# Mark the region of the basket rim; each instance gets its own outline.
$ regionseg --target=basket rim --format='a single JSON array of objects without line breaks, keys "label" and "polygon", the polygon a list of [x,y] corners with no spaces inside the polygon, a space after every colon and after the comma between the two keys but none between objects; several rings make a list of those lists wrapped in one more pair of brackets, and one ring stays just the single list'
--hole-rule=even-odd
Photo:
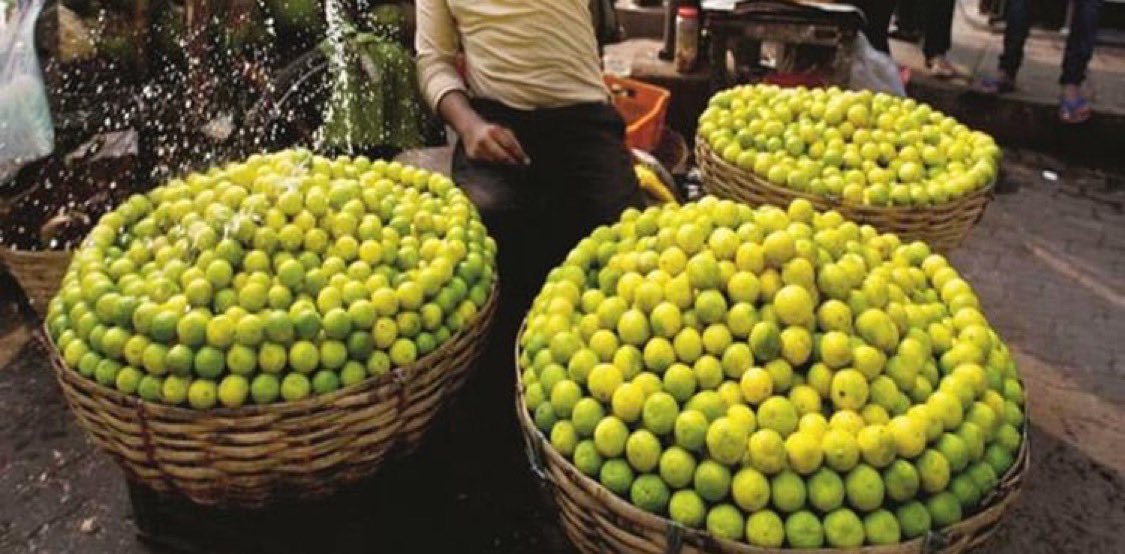
[{"label": "basket rim", "polygon": [[943,203],[924,206],[880,206],[863,203],[859,204],[844,202],[842,198],[793,190],[775,185],[752,171],[748,171],[731,164],[721,157],[710,145],[704,137],[696,135],[695,139],[696,145],[695,152],[697,165],[702,165],[700,160],[706,156],[711,162],[722,167],[726,170],[737,173],[769,192],[789,197],[791,200],[801,198],[814,202],[823,202],[832,209],[843,208],[860,212],[865,215],[878,214],[922,214],[937,211],[955,210],[979,198],[993,196],[998,174],[986,186],[978,188],[968,194]]},{"label": "basket rim", "polygon": [[[601,489],[612,506],[611,510],[648,525],[659,524],[666,530],[675,528],[679,532],[703,542],[710,541],[723,545],[723,551],[771,554],[783,551],[798,551],[789,547],[769,548],[756,546],[744,541],[733,541],[713,536],[704,529],[686,527],[664,516],[647,512],[616,495],[599,482],[584,474],[569,460],[554,449],[549,440],[534,423],[524,401],[524,384],[519,362],[521,348],[519,340],[525,330],[527,322],[526,316],[522,321],[515,339],[515,406],[522,433],[526,441],[532,470],[541,480],[555,481],[539,458],[545,455],[586,491]],[[845,551],[866,554],[901,554],[904,548],[918,547],[920,552],[926,552],[935,536],[941,537],[951,532],[973,526],[995,511],[1004,509],[1019,496],[1022,488],[1022,480],[1030,467],[1030,449],[1028,431],[1031,423],[1026,397],[1024,407],[1025,418],[1021,434],[1023,439],[1012,466],[998,479],[997,483],[1014,482],[1015,486],[1001,495],[996,488],[976,509],[973,515],[947,527],[930,531],[925,535],[892,545],[868,545],[852,549],[837,549],[829,547],[800,551],[812,554],[831,554]]]},{"label": "basket rim", "polygon": [[483,316],[494,310],[499,301],[500,279],[498,273],[494,280],[486,303],[469,322],[437,348],[409,365],[402,367],[394,367],[379,377],[368,376],[364,380],[323,395],[312,395],[297,401],[274,402],[267,404],[248,404],[237,408],[215,407],[205,410],[145,400],[135,395],[129,395],[80,375],[75,371],[67,367],[44,322],[36,328],[38,339],[43,345],[59,379],[64,379],[74,384],[86,394],[105,396],[118,403],[137,409],[156,410],[173,417],[187,419],[252,417],[282,411],[289,412],[312,411],[337,400],[367,389],[377,389],[389,385],[399,388],[423,370],[433,365],[432,361],[444,355],[466,337],[476,326],[491,319]]}]

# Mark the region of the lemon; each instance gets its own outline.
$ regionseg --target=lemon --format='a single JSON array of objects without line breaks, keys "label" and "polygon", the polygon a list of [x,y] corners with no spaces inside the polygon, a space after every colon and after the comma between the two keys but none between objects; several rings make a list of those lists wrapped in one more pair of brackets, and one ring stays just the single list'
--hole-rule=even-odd
[{"label": "lemon", "polygon": [[711,460],[704,460],[697,465],[693,479],[694,489],[702,498],[710,502],[718,502],[726,498],[729,492],[731,484],[731,475],[729,469],[722,465]]},{"label": "lemon", "polygon": [[564,379],[556,383],[550,391],[549,400],[556,415],[563,418],[569,418],[575,405],[582,398],[582,390],[578,384],[568,379]]},{"label": "lemon", "polygon": [[743,374],[740,380],[740,389],[746,402],[756,405],[760,404],[772,395],[773,389],[773,381],[769,373],[759,367],[752,367]]},{"label": "lemon", "polygon": [[996,487],[998,480],[997,474],[990,464],[980,461],[973,464],[967,469],[967,473],[982,492],[989,492]]},{"label": "lemon", "polygon": [[644,344],[649,338],[651,333],[647,317],[641,311],[634,309],[630,309],[623,313],[617,323],[616,329],[619,337],[627,344],[639,346]]},{"label": "lemon", "polygon": [[904,538],[911,539],[923,535],[931,530],[932,524],[932,520],[930,514],[925,505],[918,501],[912,501],[900,506],[896,511],[895,515]]},{"label": "lemon", "polygon": [[798,474],[787,470],[779,473],[771,479],[771,496],[773,505],[781,512],[790,513],[797,511],[804,507],[807,496],[807,492],[804,481]]},{"label": "lemon", "polygon": [[922,489],[931,493],[938,493],[945,489],[950,479],[950,467],[948,462],[941,453],[935,450],[928,449],[915,461],[920,480]]},{"label": "lemon", "polygon": [[[649,431],[642,429],[632,432],[626,441],[625,446],[626,458],[631,466],[639,472],[645,473],[654,469],[659,462],[661,453],[660,441]],[[595,431],[595,441],[597,441],[597,431]]]},{"label": "lemon", "polygon": [[720,417],[711,423],[706,433],[705,441],[708,453],[712,459],[731,466],[741,460],[746,451],[750,431],[747,427],[738,424],[726,417]]},{"label": "lemon", "polygon": [[801,416],[798,425],[798,431],[806,433],[813,437],[818,441],[822,441],[829,428],[827,419],[819,412],[812,412]]},{"label": "lemon", "polygon": [[691,484],[696,470],[696,461],[693,455],[682,447],[673,446],[666,449],[659,457],[659,474],[669,486],[675,489],[681,489]]},{"label": "lemon", "polygon": [[[591,477],[597,477],[603,466],[603,459],[598,450],[593,440],[586,439],[578,443],[575,448],[573,459],[575,467],[584,474]],[[628,469],[628,464],[623,460],[618,461]]]},{"label": "lemon", "polygon": [[708,513],[706,519],[706,529],[712,536],[728,540],[736,540],[741,538],[744,533],[744,522],[742,513],[735,506],[723,503],[713,507]]},{"label": "lemon", "polygon": [[830,395],[834,405],[839,409],[850,410],[857,410],[863,407],[867,402],[869,394],[868,384],[863,374],[856,370],[846,369],[834,374],[831,384]]},{"label": "lemon", "polygon": [[787,398],[780,396],[771,396],[758,406],[757,417],[758,423],[761,428],[775,430],[781,437],[787,437],[796,430],[798,422],[798,414],[794,406]]},{"label": "lemon", "polygon": [[657,392],[647,397],[642,410],[642,421],[645,428],[657,435],[666,435],[672,431],[679,412],[679,407],[674,397],[667,393]]},{"label": "lemon", "polygon": [[586,397],[574,404],[574,408],[570,413],[570,421],[574,423],[574,427],[580,437],[590,437],[594,435],[594,430],[605,415],[605,411],[600,403],[590,397]]},{"label": "lemon", "polygon": [[759,471],[768,475],[776,474],[786,467],[787,457],[784,440],[779,433],[771,429],[761,429],[751,434],[748,445],[748,454],[750,465]]},{"label": "lemon", "polygon": [[224,406],[230,408],[236,408],[242,406],[249,395],[250,389],[250,384],[244,376],[240,375],[227,375],[220,383],[218,389],[218,398],[220,403]]},{"label": "lemon", "polygon": [[976,425],[981,431],[986,442],[991,441],[995,435],[999,422],[997,415],[987,404],[977,401],[968,406],[965,413],[965,421]]},{"label": "lemon", "polygon": [[624,377],[620,369],[616,365],[603,363],[596,366],[589,372],[586,385],[591,395],[596,399],[603,402],[610,402],[616,390],[623,385]]},{"label": "lemon", "polygon": [[906,416],[896,416],[887,424],[887,428],[891,433],[894,439],[897,455],[906,458],[913,458],[922,453],[926,446],[927,442],[924,428],[917,418],[913,418]]},{"label": "lemon", "polygon": [[731,496],[736,505],[746,512],[751,513],[758,511],[768,505],[771,492],[770,483],[763,474],[751,468],[743,468],[736,473],[731,484]]},{"label": "lemon", "polygon": [[864,519],[864,530],[867,542],[874,545],[887,545],[898,544],[901,539],[901,529],[898,521],[892,513],[886,510],[880,509],[866,515]]},{"label": "lemon", "polygon": [[784,523],[778,514],[768,509],[755,512],[747,519],[746,528],[746,539],[751,545],[768,548],[776,548],[781,547],[786,537]]},{"label": "lemon", "polygon": [[824,454],[824,464],[836,471],[843,472],[851,470],[858,463],[860,456],[860,448],[857,440],[849,431],[838,428],[830,428],[825,433],[821,441],[821,448]]},{"label": "lemon", "polygon": [[250,385],[250,395],[255,404],[268,404],[276,401],[280,394],[280,383],[275,375],[263,373],[256,375]]},{"label": "lemon", "polygon": [[887,494],[892,499],[899,502],[904,502],[914,498],[920,486],[920,479],[917,471],[913,465],[902,459],[896,461],[882,471]]},{"label": "lemon", "polygon": [[669,518],[683,526],[699,528],[705,520],[706,507],[701,497],[694,490],[678,490],[671,497],[668,507]]},{"label": "lemon", "polygon": [[749,343],[755,359],[759,361],[767,361],[776,359],[780,353],[781,349],[781,345],[780,330],[775,323],[768,321],[760,321],[754,325],[751,331]]},{"label": "lemon", "polygon": [[640,385],[633,383],[624,383],[614,391],[611,401],[612,413],[623,421],[630,423],[637,421],[641,414],[645,398],[645,394],[644,390]]},{"label": "lemon", "polygon": [[957,473],[963,470],[969,464],[969,454],[968,447],[964,439],[958,435],[950,433],[944,433],[938,440],[935,445],[935,449],[945,458],[949,466],[951,472]]},{"label": "lemon", "polygon": [[933,526],[939,528],[944,528],[959,522],[962,518],[962,512],[960,502],[956,496],[949,492],[941,492],[929,498],[926,503],[926,508],[929,513]]},{"label": "lemon", "polygon": [[702,412],[691,409],[686,409],[678,414],[674,422],[674,438],[677,445],[689,450],[698,451],[705,446],[708,427],[708,419]]},{"label": "lemon", "polygon": [[858,316],[855,322],[856,329],[862,338],[869,344],[878,348],[884,352],[891,353],[895,351],[899,340],[899,329],[886,313],[880,310],[869,309]]},{"label": "lemon", "polygon": [[780,336],[782,357],[791,364],[797,366],[802,365],[810,358],[813,347],[811,335],[806,328],[791,326],[781,332]]},{"label": "lemon", "polygon": [[785,521],[785,530],[788,543],[792,548],[816,548],[822,546],[824,542],[824,531],[820,520],[813,513],[805,510],[791,514]]},{"label": "lemon", "polygon": [[842,506],[845,496],[845,487],[844,482],[835,471],[825,468],[821,468],[808,479],[808,498],[810,505],[822,512],[829,512]]},{"label": "lemon", "polygon": [[843,368],[852,362],[852,348],[850,339],[847,334],[840,331],[830,331],[821,336],[819,344],[819,348],[820,360],[832,369],[836,369]]},{"label": "lemon", "polygon": [[956,476],[950,481],[948,489],[958,500],[963,511],[973,510],[980,501],[982,495],[980,489],[972,478],[966,474]]},{"label": "lemon", "polygon": [[214,382],[206,379],[200,379],[191,382],[187,390],[187,400],[190,406],[195,409],[204,410],[211,408],[217,403],[217,388]]},{"label": "lemon", "polygon": [[621,420],[613,416],[608,416],[601,419],[594,428],[593,435],[598,454],[606,458],[618,457],[624,453],[629,435],[628,428]]},{"label": "lemon", "polygon": [[881,374],[884,368],[886,361],[886,356],[878,349],[868,345],[860,345],[853,348],[852,355],[852,364],[854,368],[862,373],[869,380],[873,379]]},{"label": "lemon", "polygon": [[786,437],[785,446],[789,467],[798,473],[807,475],[819,468],[823,460],[823,451],[818,438],[809,433],[801,432],[796,432]]},{"label": "lemon", "polygon": [[895,444],[893,435],[883,425],[868,425],[859,431],[856,438],[863,460],[874,467],[885,467],[893,461],[895,454]]}]

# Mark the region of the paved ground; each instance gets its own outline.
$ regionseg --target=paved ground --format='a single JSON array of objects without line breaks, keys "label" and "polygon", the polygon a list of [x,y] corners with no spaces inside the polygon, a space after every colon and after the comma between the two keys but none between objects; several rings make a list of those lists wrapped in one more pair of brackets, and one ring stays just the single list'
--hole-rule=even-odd
[{"label": "paved ground", "polygon": [[[66,411],[41,352],[26,343],[27,332],[7,310],[0,317],[8,325],[0,341],[0,488],[11,493],[0,504],[0,552],[141,552],[151,549],[135,539],[138,515],[146,528],[172,536],[176,530],[212,540],[205,551],[369,551],[377,547],[391,551],[568,551],[526,468],[511,415],[510,377],[490,366],[480,370],[422,453],[389,467],[372,481],[331,502],[285,508],[262,514],[207,511],[185,516],[173,506],[148,504],[139,513],[131,507],[125,486],[112,463],[87,442]],[[978,289],[988,314],[1014,348],[1029,389],[1032,418],[1032,467],[1023,496],[987,551],[1008,553],[1125,552],[1125,538],[1117,530],[1125,515],[1125,353],[1119,342],[1125,335],[1125,188],[1122,175],[1068,168],[1052,158],[1011,150],[1005,160],[1003,189],[970,239],[952,258]]]}]

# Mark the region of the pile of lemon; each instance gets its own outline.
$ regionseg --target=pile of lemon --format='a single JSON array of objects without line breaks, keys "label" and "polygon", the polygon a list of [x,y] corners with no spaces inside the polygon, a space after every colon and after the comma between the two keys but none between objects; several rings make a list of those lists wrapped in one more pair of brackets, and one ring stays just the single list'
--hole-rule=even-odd
[{"label": "pile of lemon", "polygon": [[314,394],[325,394],[416,362],[471,323],[492,292],[496,248],[470,201],[447,177],[396,163],[359,157],[327,159],[303,150],[288,150],[192,174],[131,198],[101,218],[77,252],[46,315],[48,330],[68,367],[101,384],[148,401],[204,409],[300,400]]},{"label": "pile of lemon", "polygon": [[994,140],[986,134],[972,129],[916,100],[867,91],[849,91],[836,88],[783,88],[771,85],[746,85],[720,92],[712,98],[699,120],[698,134],[721,159],[772,183],[798,192],[833,198],[849,204],[879,206],[933,206],[955,200],[991,184],[996,176],[1001,153]]},{"label": "pile of lemon", "polygon": [[519,344],[523,402],[552,446],[581,471],[640,508],[723,538],[768,547],[855,547],[866,544],[894,544],[955,523],[973,512],[1016,460],[1023,436],[1023,391],[1009,350],[989,325],[968,282],[923,243],[901,244],[897,237],[846,221],[836,212],[817,213],[807,201],[797,200],[785,210],[767,205],[756,209],[708,196],[697,203],[626,211],[616,225],[600,227],[577,245],[551,274],[529,313]]}]

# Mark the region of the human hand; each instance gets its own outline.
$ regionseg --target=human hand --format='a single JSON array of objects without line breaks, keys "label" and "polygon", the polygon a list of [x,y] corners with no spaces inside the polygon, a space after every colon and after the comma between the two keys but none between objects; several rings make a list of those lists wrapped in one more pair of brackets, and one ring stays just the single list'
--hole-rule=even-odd
[{"label": "human hand", "polygon": [[513,132],[508,128],[482,120],[479,120],[465,130],[461,136],[467,156],[471,160],[510,165],[530,165],[530,160]]}]

